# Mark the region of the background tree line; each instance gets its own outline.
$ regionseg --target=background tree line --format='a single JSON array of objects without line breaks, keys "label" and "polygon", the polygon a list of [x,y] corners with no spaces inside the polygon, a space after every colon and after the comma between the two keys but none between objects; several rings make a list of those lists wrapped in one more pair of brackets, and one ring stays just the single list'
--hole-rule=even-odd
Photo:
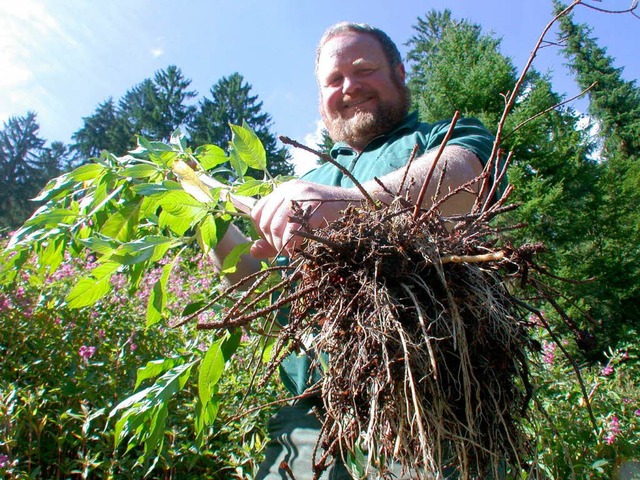
[{"label": "background tree line", "polygon": [[[547,246],[543,261],[556,276],[580,281],[574,284],[553,279],[551,295],[571,314],[559,324],[575,333],[579,347],[597,356],[603,347],[637,331],[640,320],[640,281],[638,272],[640,236],[640,169],[638,158],[640,135],[640,95],[636,83],[623,80],[622,71],[585,25],[576,25],[568,15],[560,23],[561,48],[579,85],[588,90],[589,109],[586,117],[567,105],[557,106],[564,98],[554,90],[549,76],[531,69],[504,128],[503,148],[514,153],[508,179],[516,187],[513,200],[522,204],[507,221],[526,225],[512,234],[518,242],[542,242]],[[240,73],[221,78],[197,104],[192,104],[197,95],[178,67],[170,66],[130,89],[119,101],[109,98],[99,105],[72,137],[72,145],[54,142],[49,146],[38,135],[38,124],[34,113],[8,119],[0,133],[0,227],[17,227],[35,208],[30,199],[46,181],[72,164],[82,162],[104,149],[119,155],[136,146],[135,134],[165,141],[178,126],[184,128],[194,146],[209,143],[225,146],[229,139],[228,123],[247,121],[265,144],[272,174],[292,174],[288,151],[277,145],[271,118]],[[483,32],[480,25],[453,18],[449,10],[431,12],[418,18],[408,42],[409,81],[414,106],[426,122],[451,117],[455,111],[480,118],[494,132],[504,109],[503,94],[513,90],[519,73],[512,61],[500,52],[500,39]],[[327,149],[332,145],[326,134],[318,148]]]},{"label": "background tree line", "polygon": [[39,126],[35,112],[9,118],[0,131],[0,229],[18,227],[35,209],[36,205],[31,201],[46,182],[74,165],[82,163],[106,150],[116,155],[122,155],[136,146],[136,134],[152,140],[167,141],[178,126],[189,136],[191,145],[213,144],[225,147],[230,139],[229,123],[239,125],[245,120],[263,142],[267,153],[269,170],[272,175],[291,175],[293,171],[288,151],[277,143],[270,114],[263,111],[262,102],[251,92],[252,86],[238,73],[223,77],[211,87],[209,95],[192,104],[198,93],[190,89],[191,80],[186,79],[179,68],[172,65],[131,88],[117,102],[111,97],[99,104],[91,115],[83,118],[83,126],[72,135],[73,144],[65,145],[61,142],[53,142],[47,147],[47,141],[38,135]]}]

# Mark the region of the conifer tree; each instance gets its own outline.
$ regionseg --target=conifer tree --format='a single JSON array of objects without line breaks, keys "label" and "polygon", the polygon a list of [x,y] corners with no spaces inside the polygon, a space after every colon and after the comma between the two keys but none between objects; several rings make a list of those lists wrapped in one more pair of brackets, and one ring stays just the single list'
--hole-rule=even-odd
[{"label": "conifer tree", "polygon": [[[598,42],[587,25],[574,23],[571,15],[562,17],[560,24],[560,35],[563,40],[563,51],[579,86],[585,89],[594,83],[589,92],[589,115],[599,130],[598,136],[601,147],[599,158],[602,172],[596,180],[600,194],[592,229],[597,235],[593,250],[581,260],[587,274],[595,278],[594,282],[580,289],[587,295],[599,298],[600,302],[594,307],[594,311],[602,321],[611,343],[640,328],[640,271],[638,267],[640,260],[640,229],[640,153],[640,91],[634,81],[627,81],[622,78],[623,69],[614,65],[615,61]],[[556,8],[562,8],[557,1]]]},{"label": "conifer tree", "polygon": [[210,88],[211,98],[203,98],[188,130],[192,141],[193,145],[212,144],[225,148],[232,137],[229,124],[241,125],[244,120],[255,132],[262,142],[267,153],[268,169],[272,175],[292,175],[293,169],[289,162],[289,155],[285,147],[278,147],[275,135],[271,131],[272,123],[271,116],[262,109],[263,104],[258,99],[258,95],[251,95],[252,86],[245,81],[243,76],[236,72],[227,77],[222,78]]}]

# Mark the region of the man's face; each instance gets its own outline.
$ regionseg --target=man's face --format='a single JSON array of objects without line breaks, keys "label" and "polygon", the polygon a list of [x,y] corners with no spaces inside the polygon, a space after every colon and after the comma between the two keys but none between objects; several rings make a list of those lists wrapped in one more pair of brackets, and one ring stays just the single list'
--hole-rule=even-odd
[{"label": "man's face", "polygon": [[409,99],[408,91],[404,83],[405,73],[402,64],[392,69],[382,48],[374,37],[365,33],[351,32],[343,32],[329,39],[323,46],[318,60],[317,73],[320,92],[320,112],[331,137],[335,141],[345,142],[357,150],[362,150],[368,142],[377,136],[387,132],[401,121],[408,111]]}]

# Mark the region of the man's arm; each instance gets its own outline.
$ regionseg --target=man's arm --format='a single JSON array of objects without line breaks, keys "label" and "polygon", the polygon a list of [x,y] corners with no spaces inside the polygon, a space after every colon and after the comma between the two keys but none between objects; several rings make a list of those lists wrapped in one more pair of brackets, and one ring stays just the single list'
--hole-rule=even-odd
[{"label": "man's arm", "polygon": [[[236,246],[250,241],[234,224],[230,224],[223,238],[219,241],[214,250],[212,256],[215,268],[219,271],[221,270],[224,260],[233,249]],[[259,271],[261,267],[261,263],[259,259],[250,255],[243,255],[238,262],[236,272],[225,275],[225,281],[229,284],[234,284],[251,274]]]},{"label": "man's arm", "polygon": [[[315,228],[331,223],[350,203],[363,201],[364,197],[357,188],[330,187],[303,181],[290,181],[280,186],[270,195],[261,199],[250,214],[262,238],[252,244],[251,253],[255,258],[265,258],[274,256],[280,253],[291,255],[301,239],[292,233],[301,226],[288,220],[292,212],[291,206],[294,201],[313,212],[310,218],[310,225]],[[439,198],[458,187],[478,177],[482,171],[482,163],[474,153],[460,146],[448,146],[443,150],[423,200],[423,207],[430,207],[445,164],[446,167]],[[413,161],[405,181],[404,190],[399,192],[406,169],[401,169],[386,175],[379,179],[389,191],[403,195],[408,194],[410,201],[417,201],[421,187],[437,155],[437,151],[431,151]],[[463,214],[469,212],[474,204],[479,186],[475,186],[476,193],[463,191],[450,198],[440,206],[440,211],[445,215]],[[374,197],[387,202],[391,200],[390,196],[376,181],[370,181],[363,184],[364,189]]]}]

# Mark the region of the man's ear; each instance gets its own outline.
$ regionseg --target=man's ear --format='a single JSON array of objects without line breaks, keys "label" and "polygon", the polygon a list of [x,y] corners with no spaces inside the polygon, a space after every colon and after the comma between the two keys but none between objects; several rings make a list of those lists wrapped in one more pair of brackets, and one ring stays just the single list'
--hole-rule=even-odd
[{"label": "man's ear", "polygon": [[399,78],[404,84],[406,75],[405,68],[405,67],[403,63],[399,63],[395,68],[397,77],[398,78]]}]

